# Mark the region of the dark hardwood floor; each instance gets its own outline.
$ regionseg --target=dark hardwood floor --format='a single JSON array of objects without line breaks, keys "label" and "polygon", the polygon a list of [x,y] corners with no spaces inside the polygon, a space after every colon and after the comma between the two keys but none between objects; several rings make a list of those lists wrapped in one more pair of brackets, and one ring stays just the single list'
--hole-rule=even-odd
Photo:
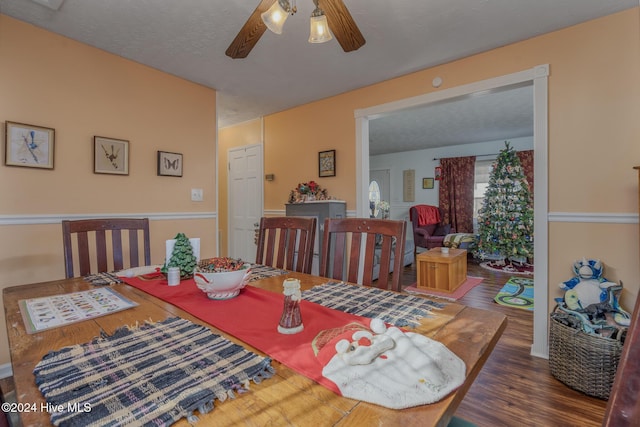
[{"label": "dark hardwood floor", "polygon": [[[550,372],[548,360],[531,356],[533,312],[525,310],[507,307],[495,303],[493,299],[512,274],[493,272],[479,266],[477,262],[468,260],[468,275],[484,277],[484,281],[461,298],[458,302],[469,306],[501,312],[508,316],[508,324],[506,329],[482,370],[459,407],[456,415],[472,422],[479,427],[520,426],[566,427],[571,426],[582,427],[601,426],[607,402],[584,394],[568,387],[553,377]],[[402,284],[409,285],[416,281],[415,265],[405,267]]]}]

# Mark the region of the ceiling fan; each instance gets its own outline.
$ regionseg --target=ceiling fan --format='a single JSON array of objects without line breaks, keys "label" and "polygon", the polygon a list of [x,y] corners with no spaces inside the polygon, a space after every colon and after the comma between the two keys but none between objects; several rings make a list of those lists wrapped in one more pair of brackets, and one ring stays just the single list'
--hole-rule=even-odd
[{"label": "ceiling fan", "polygon": [[[311,19],[315,17],[325,15],[329,28],[345,52],[357,50],[366,43],[363,36],[342,0],[313,0],[316,7]],[[226,55],[234,59],[247,57],[267,28],[267,24],[263,21],[262,15],[279,5],[282,12],[290,14],[295,13],[295,1],[283,0],[262,0],[248,19],[226,51]],[[330,39],[330,35],[322,41]]]}]

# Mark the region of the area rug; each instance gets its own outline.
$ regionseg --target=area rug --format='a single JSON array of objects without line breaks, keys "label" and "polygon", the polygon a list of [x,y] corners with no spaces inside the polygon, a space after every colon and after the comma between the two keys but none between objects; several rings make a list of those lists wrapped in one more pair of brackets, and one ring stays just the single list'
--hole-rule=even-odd
[{"label": "area rug", "polygon": [[533,264],[523,263],[517,263],[509,262],[503,263],[499,261],[489,261],[480,263],[481,267],[489,270],[506,273],[528,275],[534,275],[534,268]]},{"label": "area rug", "polygon": [[453,292],[445,292],[417,287],[415,283],[402,289],[409,293],[421,294],[434,296],[445,299],[454,301],[462,297],[472,289],[482,283],[483,278],[479,277],[468,276],[465,282]]},{"label": "area rug", "polygon": [[34,369],[35,381],[46,400],[53,425],[137,425],[151,426],[170,425],[185,416],[191,425],[196,420],[194,412],[206,413],[213,409],[215,399],[221,401],[247,390],[251,381],[258,382],[273,375],[271,359],[249,352],[241,346],[213,333],[205,327],[180,318],[170,318],[165,321],[118,329],[111,336],[102,336],[84,344],[67,347],[47,353]]},{"label": "area rug", "polygon": [[528,310],[534,310],[534,282],[531,278],[511,277],[499,292],[494,299],[498,304],[506,306]]}]

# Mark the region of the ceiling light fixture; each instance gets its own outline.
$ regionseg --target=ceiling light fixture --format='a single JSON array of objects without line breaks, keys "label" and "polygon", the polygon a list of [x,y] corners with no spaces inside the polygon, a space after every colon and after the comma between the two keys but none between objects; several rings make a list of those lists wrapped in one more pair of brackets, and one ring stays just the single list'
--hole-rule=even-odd
[{"label": "ceiling light fixture", "polygon": [[261,18],[269,30],[270,30],[276,34],[282,34],[282,29],[285,22],[289,15],[292,15],[296,13],[297,9],[295,5],[295,0],[290,1],[286,0],[277,0],[267,11],[261,14]]},{"label": "ceiling light fixture", "polygon": [[308,41],[311,43],[323,43],[329,41],[333,38],[329,30],[328,22],[323,10],[318,6],[318,0],[313,0],[316,7],[312,13],[310,20],[310,36]]},{"label": "ceiling light fixture", "polygon": [[[276,34],[282,34],[282,30],[285,22],[289,15],[293,15],[297,12],[297,8],[295,4],[295,0],[277,0],[267,11],[261,14],[261,18],[268,29]],[[318,5],[318,0],[313,0],[315,8],[310,17],[310,35],[308,41],[311,43],[325,43],[333,38],[329,30],[327,19],[324,12]]]}]

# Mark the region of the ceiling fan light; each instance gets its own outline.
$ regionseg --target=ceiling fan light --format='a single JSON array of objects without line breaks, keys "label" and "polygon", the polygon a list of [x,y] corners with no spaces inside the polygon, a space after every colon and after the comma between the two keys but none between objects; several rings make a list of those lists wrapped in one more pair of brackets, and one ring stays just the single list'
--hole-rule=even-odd
[{"label": "ceiling fan light", "polygon": [[265,12],[260,15],[262,20],[269,30],[276,34],[282,34],[283,26],[290,13],[284,8],[286,7],[289,8],[288,2],[284,2],[285,7],[281,5],[279,0],[278,0]]},{"label": "ceiling fan light", "polygon": [[309,43],[323,43],[329,41],[333,38],[329,30],[328,24],[326,16],[324,14],[317,16],[310,16],[310,30]]}]

